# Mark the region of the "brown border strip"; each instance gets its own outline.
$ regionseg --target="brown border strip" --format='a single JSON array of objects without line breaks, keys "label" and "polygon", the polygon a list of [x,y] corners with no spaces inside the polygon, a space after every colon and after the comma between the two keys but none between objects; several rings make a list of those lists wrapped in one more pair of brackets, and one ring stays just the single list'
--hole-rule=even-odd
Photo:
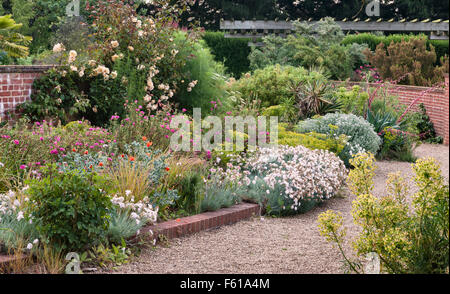
[{"label": "brown border strip", "polygon": [[[203,213],[196,215],[168,221],[154,225],[145,227],[142,229],[139,235],[145,234],[152,240],[158,240],[158,236],[162,235],[169,239],[177,238],[199,232],[212,229],[226,225],[232,224],[242,220],[247,219],[254,215],[260,215],[260,207],[258,204],[242,203],[229,208],[225,208],[212,212]],[[134,239],[138,236],[135,236],[131,239]]]},{"label": "brown border strip", "polygon": [[45,72],[52,68],[56,67],[58,65],[0,65],[0,73],[36,73]]}]

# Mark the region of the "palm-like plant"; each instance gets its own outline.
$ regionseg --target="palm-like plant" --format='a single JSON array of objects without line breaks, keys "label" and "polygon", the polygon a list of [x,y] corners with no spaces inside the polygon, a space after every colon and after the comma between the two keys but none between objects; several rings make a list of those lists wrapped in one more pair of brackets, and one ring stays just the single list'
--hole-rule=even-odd
[{"label": "palm-like plant", "polygon": [[299,84],[292,87],[292,91],[294,92],[297,102],[297,108],[299,112],[299,117],[302,119],[311,117],[315,115],[323,115],[330,112],[334,112],[338,111],[341,105],[337,105],[335,101],[327,97],[331,91],[331,87],[324,81],[320,79],[313,79],[315,80],[304,82],[300,82]]},{"label": "palm-like plant", "polygon": [[18,29],[22,26],[22,24],[18,24],[12,19],[11,15],[6,15],[4,16],[0,16],[0,51],[4,51],[10,56],[19,58],[28,56],[29,50],[27,46],[31,43],[32,39],[31,37],[23,35],[14,31]]}]

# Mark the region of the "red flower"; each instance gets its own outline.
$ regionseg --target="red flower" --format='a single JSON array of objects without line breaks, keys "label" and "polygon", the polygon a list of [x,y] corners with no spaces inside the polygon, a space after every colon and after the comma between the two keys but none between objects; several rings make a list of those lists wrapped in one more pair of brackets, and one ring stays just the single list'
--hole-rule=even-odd
[{"label": "red flower", "polygon": [[71,150],[74,152],[76,152],[76,149],[74,148]]},{"label": "red flower", "polygon": [[88,153],[87,149],[84,153],[86,156]]},{"label": "red flower", "polygon": [[143,141],[147,141],[147,137],[145,136],[143,136],[142,139]]},{"label": "red flower", "polygon": [[100,167],[103,167],[104,164],[101,162],[99,164]]},{"label": "red flower", "polygon": [[168,167],[165,168],[167,172],[168,171],[171,169]]},{"label": "red flower", "polygon": [[151,147],[153,144],[153,142],[148,142],[147,145],[147,147]]},{"label": "red flower", "polygon": [[135,161],[135,159],[132,155],[129,159],[131,162]]}]

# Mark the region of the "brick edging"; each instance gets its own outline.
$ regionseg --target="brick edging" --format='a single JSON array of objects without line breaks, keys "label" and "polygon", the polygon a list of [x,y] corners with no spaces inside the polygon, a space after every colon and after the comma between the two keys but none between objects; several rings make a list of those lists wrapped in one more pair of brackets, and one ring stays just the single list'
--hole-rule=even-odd
[{"label": "brick edging", "polygon": [[[250,218],[251,216],[260,214],[260,207],[258,204],[242,203],[229,208],[225,208],[212,212],[208,212],[182,218],[144,227],[138,236],[132,236],[131,240],[135,239],[139,236],[145,236],[152,240],[158,240],[158,236],[163,235],[169,239],[176,238],[203,231],[235,223],[242,220]],[[8,266],[8,264],[17,260],[16,256],[0,255],[0,268]]]},{"label": "brick edging", "polygon": [[7,269],[10,264],[14,262],[16,262],[22,259],[26,259],[28,257],[25,255],[19,255],[21,256],[13,255],[4,255],[0,254],[0,272],[1,274],[1,270]]},{"label": "brick edging", "polygon": [[[145,234],[152,240],[159,240],[158,236],[162,235],[169,239],[177,238],[202,231],[208,230],[235,223],[242,220],[250,218],[251,216],[260,214],[260,207],[258,204],[246,203],[242,203],[229,208],[225,208],[212,212],[208,212],[182,218],[175,220],[171,220],[153,225],[144,227],[140,232],[139,236]],[[130,239],[138,238],[135,236]]]}]

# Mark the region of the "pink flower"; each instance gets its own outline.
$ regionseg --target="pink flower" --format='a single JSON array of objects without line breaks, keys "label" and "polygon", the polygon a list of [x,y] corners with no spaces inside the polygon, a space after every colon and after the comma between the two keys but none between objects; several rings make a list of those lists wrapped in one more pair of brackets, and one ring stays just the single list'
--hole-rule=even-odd
[{"label": "pink flower", "polygon": [[14,140],[13,143],[17,145],[19,144],[19,141],[18,140]]},{"label": "pink flower", "polygon": [[187,111],[184,107],[182,110],[182,112],[186,112]]},{"label": "pink flower", "polygon": [[22,169],[22,170],[26,168],[26,165],[20,165],[20,169]]}]

